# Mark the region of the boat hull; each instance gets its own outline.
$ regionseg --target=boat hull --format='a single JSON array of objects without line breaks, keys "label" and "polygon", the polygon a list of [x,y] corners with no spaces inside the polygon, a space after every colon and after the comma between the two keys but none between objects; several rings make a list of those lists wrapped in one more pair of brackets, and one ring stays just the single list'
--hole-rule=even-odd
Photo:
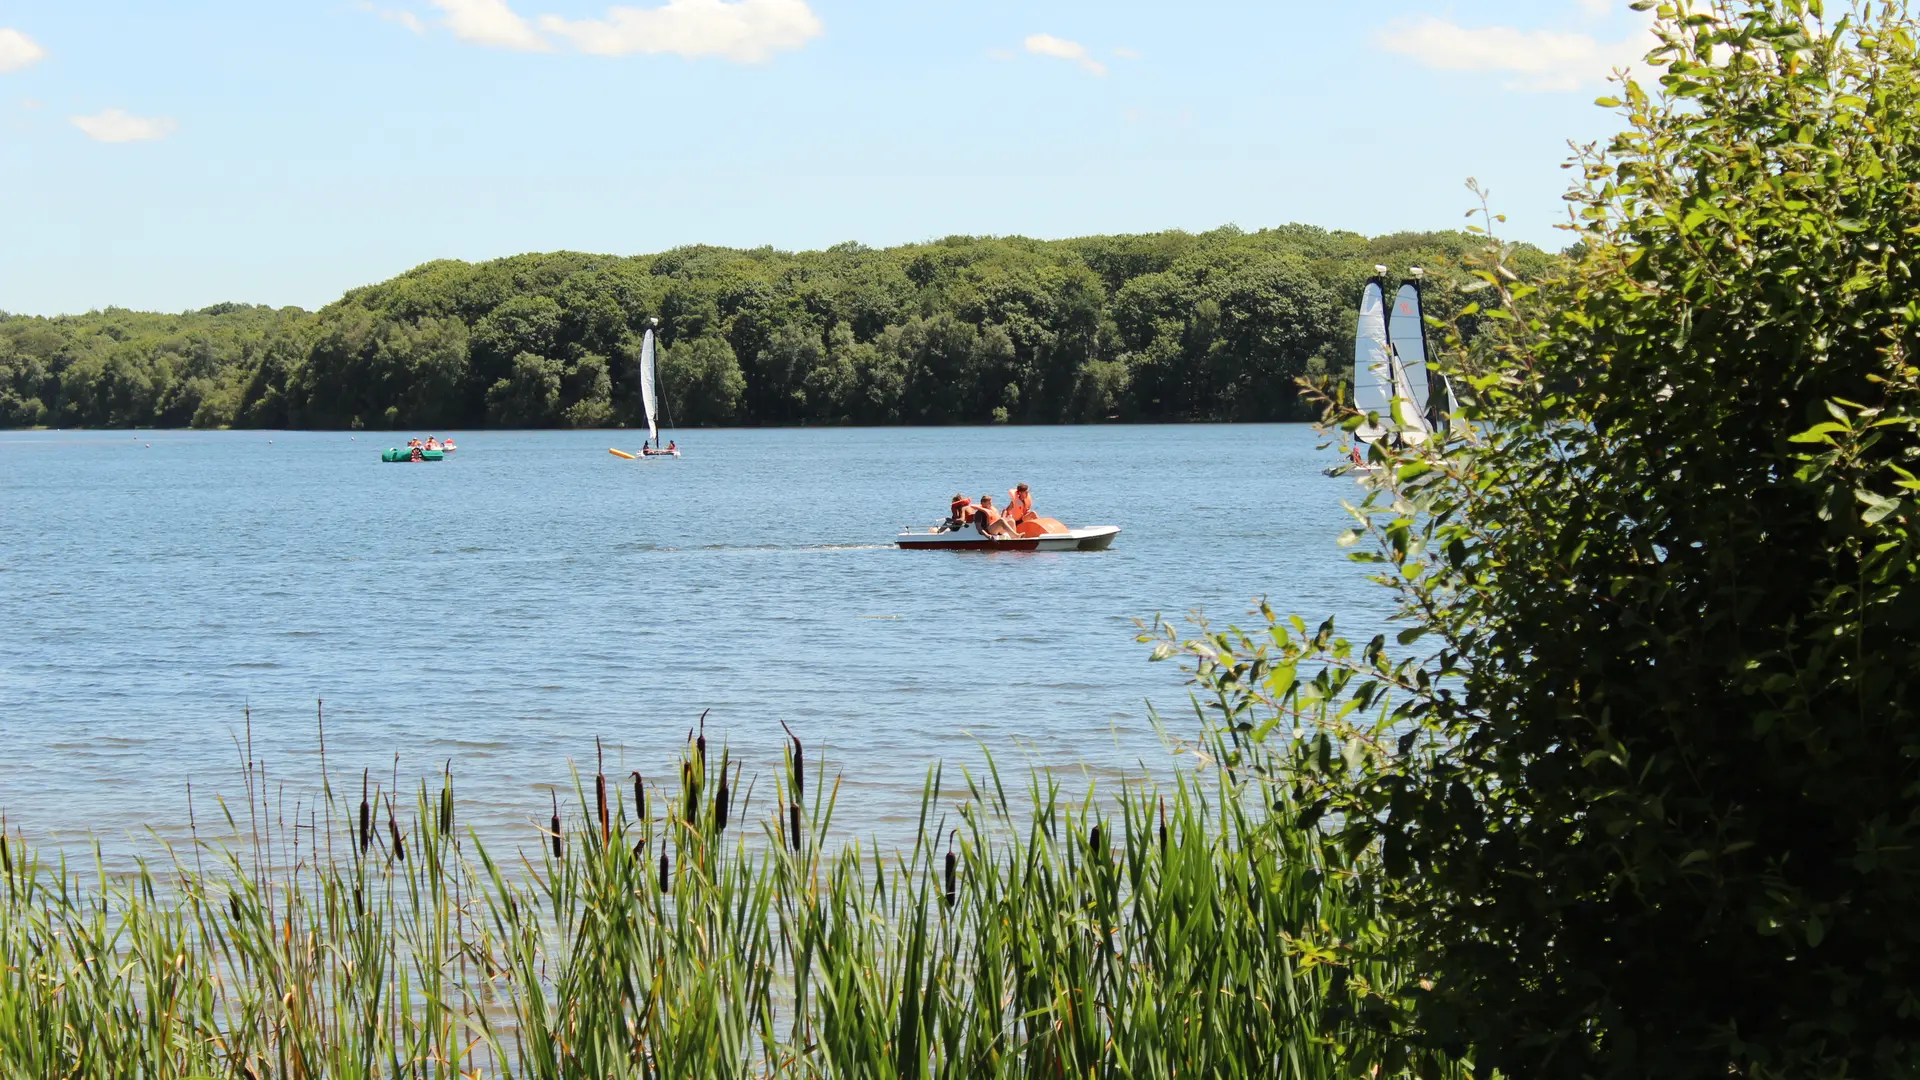
[{"label": "boat hull", "polygon": [[[410,450],[402,448],[391,448],[382,452],[382,461],[389,463],[406,463],[414,460]],[[439,450],[426,450],[421,453],[420,461],[429,462],[443,460],[443,452]]]},{"label": "boat hull", "polygon": [[1099,526],[1031,537],[987,537],[972,529],[945,532],[923,531],[903,532],[896,537],[896,545],[902,549],[921,550],[976,551],[1096,551],[1107,549],[1121,530],[1114,526]]}]

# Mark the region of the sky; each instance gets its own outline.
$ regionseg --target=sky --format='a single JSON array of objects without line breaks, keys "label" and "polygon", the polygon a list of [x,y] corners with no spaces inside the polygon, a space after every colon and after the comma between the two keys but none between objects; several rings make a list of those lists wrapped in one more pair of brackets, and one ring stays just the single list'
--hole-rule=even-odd
[{"label": "sky", "polygon": [[529,251],[655,252],[688,243],[807,250],[852,240],[878,247],[962,233],[1043,237],[1301,223],[1368,233],[1459,227],[1475,204],[1468,177],[1488,186],[1508,237],[1563,248],[1569,144],[1605,138],[1620,120],[1595,104],[1612,70],[1645,52],[1646,24],[1619,0],[867,0],[70,0],[0,0],[0,311],[54,315],[117,306],[178,312],[228,300],[314,308],[433,258],[481,260]]}]

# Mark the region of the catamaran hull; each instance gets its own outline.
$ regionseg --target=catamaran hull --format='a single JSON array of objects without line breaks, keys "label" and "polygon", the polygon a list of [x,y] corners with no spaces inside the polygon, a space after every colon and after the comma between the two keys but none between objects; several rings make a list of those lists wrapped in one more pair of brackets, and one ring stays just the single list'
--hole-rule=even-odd
[{"label": "catamaran hull", "polygon": [[985,537],[973,529],[945,532],[902,532],[896,539],[897,546],[903,549],[924,550],[981,551],[1097,551],[1107,549],[1121,530],[1117,526],[1100,526],[1032,537]]}]

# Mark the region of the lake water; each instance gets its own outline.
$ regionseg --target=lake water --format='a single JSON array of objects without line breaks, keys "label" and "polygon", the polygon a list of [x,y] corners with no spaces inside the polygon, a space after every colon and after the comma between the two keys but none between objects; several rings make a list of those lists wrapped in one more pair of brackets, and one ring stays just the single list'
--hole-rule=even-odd
[{"label": "lake water", "polygon": [[[242,790],[243,709],[251,707],[253,748],[290,813],[318,779],[316,699],[324,699],[328,766],[357,802],[361,768],[408,786],[450,761],[467,821],[487,832],[545,818],[551,786],[571,787],[569,762],[591,773],[596,735],[606,743],[609,772],[667,773],[695,718],[762,767],[779,762],[781,718],[847,778],[843,819],[870,830],[913,813],[931,763],[978,764],[983,746],[1004,761],[1113,775],[1167,762],[1147,702],[1182,735],[1195,729],[1179,667],[1149,662],[1134,621],[1204,609],[1215,621],[1244,621],[1258,597],[1313,619],[1335,612],[1354,631],[1380,625],[1384,599],[1335,545],[1355,484],[1320,474],[1330,458],[1310,426],[1281,426],[687,431],[681,460],[623,461],[605,451],[636,442],[629,432],[474,432],[445,463],[392,466],[377,459],[390,435],[280,432],[0,432],[0,805],[11,827],[70,849],[91,831],[117,856],[138,848],[145,828],[177,837],[186,821],[189,780],[201,821]],[[1002,493],[1024,479],[1040,512],[1075,525],[1116,524],[1124,530],[1109,552],[1053,554],[903,553],[889,542],[901,526],[938,520],[954,491]]]}]

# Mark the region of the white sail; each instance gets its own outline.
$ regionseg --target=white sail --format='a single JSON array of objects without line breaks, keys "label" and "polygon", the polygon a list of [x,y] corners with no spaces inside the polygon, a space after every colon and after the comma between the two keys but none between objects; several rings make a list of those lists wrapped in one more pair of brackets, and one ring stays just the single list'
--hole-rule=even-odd
[{"label": "white sail", "polygon": [[1429,415],[1430,386],[1428,372],[1423,313],[1420,292],[1416,284],[1406,283],[1399,290],[1387,325],[1390,343],[1402,369],[1416,409],[1424,417]]},{"label": "white sail", "polygon": [[1392,422],[1391,402],[1395,393],[1390,360],[1390,347],[1384,310],[1384,294],[1379,282],[1369,282],[1363,292],[1355,335],[1355,356],[1353,376],[1353,406],[1362,414],[1375,413],[1382,422],[1379,426],[1367,422],[1354,433],[1361,441],[1370,442],[1383,436]]},{"label": "white sail", "polygon": [[648,428],[649,441],[658,442],[658,409],[655,386],[655,340],[653,331],[649,328],[644,335],[639,363],[639,376],[641,396]]},{"label": "white sail", "polygon": [[1407,372],[1396,355],[1390,361],[1395,393],[1392,410],[1396,426],[1407,443],[1417,444],[1425,441],[1432,431],[1424,414],[1416,404],[1414,392],[1407,377]]}]

